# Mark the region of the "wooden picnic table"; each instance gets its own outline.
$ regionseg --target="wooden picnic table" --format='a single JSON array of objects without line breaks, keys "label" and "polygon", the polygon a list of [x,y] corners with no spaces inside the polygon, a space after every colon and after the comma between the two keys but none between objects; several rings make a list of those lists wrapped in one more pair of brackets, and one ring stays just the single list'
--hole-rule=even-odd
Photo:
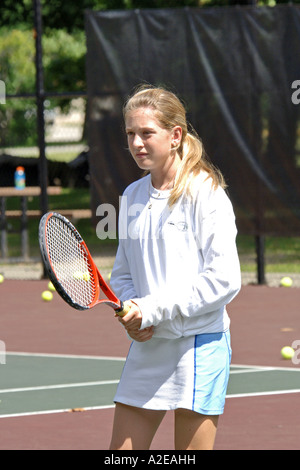
[{"label": "wooden picnic table", "polygon": [[[21,224],[21,238],[22,260],[26,261],[29,259],[28,236],[28,197],[39,197],[41,194],[41,189],[38,185],[32,187],[28,186],[23,189],[17,189],[13,187],[0,187],[0,211],[1,209],[0,218],[1,242],[1,255],[2,259],[7,259],[8,255],[7,242],[7,217],[19,217]],[[20,211],[6,211],[6,203],[7,199],[13,197],[20,197]],[[62,191],[62,187],[53,187],[49,186],[47,190],[48,195],[59,195]],[[35,211],[37,216],[42,215],[40,211]]]}]

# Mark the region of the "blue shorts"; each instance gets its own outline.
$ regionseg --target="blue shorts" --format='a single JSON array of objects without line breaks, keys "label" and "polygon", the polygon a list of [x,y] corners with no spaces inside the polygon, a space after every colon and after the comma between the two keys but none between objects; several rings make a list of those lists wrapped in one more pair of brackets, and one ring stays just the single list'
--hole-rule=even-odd
[{"label": "blue shorts", "polygon": [[168,339],[154,338],[144,343],[133,342],[129,351],[114,401],[133,406],[158,410],[168,410],[182,408],[189,409],[202,414],[213,415],[218,415],[223,413],[228,382],[231,357],[230,334],[228,330],[223,333],[212,333],[174,339]]},{"label": "blue shorts", "polygon": [[231,357],[230,335],[229,331],[223,333],[197,335],[195,338],[195,346],[194,350],[195,358],[195,362],[193,404],[192,409],[197,412],[205,414],[220,414],[223,412],[229,376]]}]

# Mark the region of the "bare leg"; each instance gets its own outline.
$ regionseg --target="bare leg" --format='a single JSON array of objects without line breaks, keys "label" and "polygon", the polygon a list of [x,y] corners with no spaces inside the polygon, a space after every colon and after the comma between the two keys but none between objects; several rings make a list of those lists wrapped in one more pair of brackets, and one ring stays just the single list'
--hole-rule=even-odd
[{"label": "bare leg", "polygon": [[110,446],[110,450],[148,450],[155,434],[165,414],[165,411],[148,410],[129,406],[118,403],[116,405],[112,438]]},{"label": "bare leg", "polygon": [[175,410],[175,450],[212,450],[214,445],[216,435],[218,420],[218,416],[203,415],[190,410],[182,409]]}]

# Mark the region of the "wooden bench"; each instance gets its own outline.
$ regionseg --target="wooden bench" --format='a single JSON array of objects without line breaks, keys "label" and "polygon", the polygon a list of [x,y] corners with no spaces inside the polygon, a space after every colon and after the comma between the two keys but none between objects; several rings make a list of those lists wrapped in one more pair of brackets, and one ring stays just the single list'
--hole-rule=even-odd
[{"label": "wooden bench", "polygon": [[[32,218],[40,219],[42,215],[40,210],[29,210],[27,209],[25,215],[22,210],[6,210],[4,214],[1,214],[1,258],[7,260],[8,258],[7,235],[7,219],[20,219],[21,225],[20,229],[21,235],[21,247],[22,255],[19,261],[28,261],[30,258],[29,254],[28,233],[28,219],[34,219]],[[84,219],[91,219],[92,215],[91,210],[87,209],[70,209],[66,210],[55,210],[66,217],[75,224],[77,220]]]},{"label": "wooden bench", "polygon": [[[90,209],[64,209],[60,210],[57,210],[53,212],[57,212],[71,220],[88,219],[92,217],[92,213]],[[8,218],[21,218],[23,214],[21,210],[6,210],[5,213],[5,217]],[[26,213],[27,218],[40,218],[42,215],[40,210],[27,210]]]}]

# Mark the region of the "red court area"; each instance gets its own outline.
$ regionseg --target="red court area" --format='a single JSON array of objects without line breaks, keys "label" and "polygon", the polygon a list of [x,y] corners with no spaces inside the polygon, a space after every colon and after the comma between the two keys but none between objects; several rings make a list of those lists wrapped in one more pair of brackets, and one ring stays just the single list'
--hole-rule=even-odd
[{"label": "red court area", "polygon": [[[5,344],[7,352],[17,352],[96,356],[125,357],[130,344],[122,328],[114,317],[112,310],[106,307],[97,307],[84,313],[69,308],[56,293],[52,302],[46,303],[41,300],[41,292],[47,288],[47,281],[20,281],[6,280],[0,287],[1,303],[0,338]],[[282,359],[280,353],[281,348],[300,338],[299,312],[300,288],[275,288],[248,285],[243,287],[241,292],[228,308],[231,319],[231,327],[233,354],[232,364],[299,369],[300,365]],[[283,393],[263,394],[228,398],[224,415],[221,417],[215,446],[215,450],[264,450],[281,449],[285,450],[300,449],[300,382],[298,389]],[[113,408],[41,414],[0,418],[0,449],[58,450],[62,449],[95,450],[108,450],[113,418]],[[173,450],[173,414],[168,412],[152,444],[152,450]],[[0,364],[0,370],[5,367],[10,364]]]}]

